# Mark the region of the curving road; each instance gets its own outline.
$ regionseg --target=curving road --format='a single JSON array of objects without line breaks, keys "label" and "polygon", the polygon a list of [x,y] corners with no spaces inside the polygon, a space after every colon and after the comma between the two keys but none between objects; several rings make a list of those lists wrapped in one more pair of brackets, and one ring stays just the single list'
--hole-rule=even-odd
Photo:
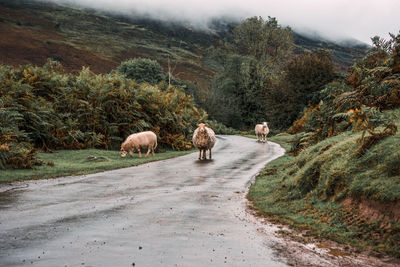
[{"label": "curving road", "polygon": [[274,254],[272,241],[257,231],[257,226],[243,220],[244,209],[243,200],[250,181],[269,161],[282,155],[285,151],[275,143],[258,143],[253,139],[236,136],[219,136],[216,146],[213,150],[213,160],[198,161],[196,153],[173,159],[145,164],[140,166],[89,175],[21,183],[11,186],[0,186],[0,266],[159,266],[286,266],[283,260]]}]

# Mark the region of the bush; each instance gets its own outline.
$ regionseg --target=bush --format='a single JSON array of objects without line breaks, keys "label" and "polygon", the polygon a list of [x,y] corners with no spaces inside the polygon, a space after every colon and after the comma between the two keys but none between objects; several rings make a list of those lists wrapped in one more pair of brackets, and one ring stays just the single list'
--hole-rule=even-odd
[{"label": "bush", "polygon": [[23,119],[22,115],[17,112],[10,109],[2,107],[2,103],[0,100],[0,169],[5,169],[10,166],[14,168],[31,168],[35,165],[40,165],[44,162],[42,162],[36,158],[36,151],[28,141],[29,141],[27,134],[19,130],[18,127],[19,122]]},{"label": "bush", "polygon": [[[192,97],[188,95],[181,89],[170,86],[161,90],[158,86],[153,86],[147,83],[139,84],[117,73],[101,75],[96,75],[87,68],[76,74],[64,73],[61,65],[49,62],[43,67],[23,66],[17,69],[0,65],[0,101],[1,105],[0,130],[0,169],[8,166],[19,167],[31,167],[34,163],[34,148],[50,151],[54,149],[75,149],[94,148],[117,149],[125,138],[132,133],[147,130],[152,130],[157,134],[160,144],[178,150],[183,150],[191,148],[191,135],[199,122],[206,120],[207,114],[201,109],[197,108]],[[19,156],[12,162],[21,162],[17,164],[10,164],[9,160],[16,152]]]},{"label": "bush", "polygon": [[322,51],[316,51],[318,52],[302,55],[298,55],[292,58],[285,68],[285,80],[288,81],[289,85],[297,95],[297,101],[300,101],[304,106],[312,99],[312,93],[320,90],[326,84],[332,81],[335,75],[334,70],[334,66],[329,53]]},{"label": "bush", "polygon": [[138,83],[146,82],[154,85],[160,82],[164,78],[163,73],[163,69],[157,61],[149,59],[143,58],[135,58],[122,62],[119,67],[116,68],[117,72],[123,75],[128,78],[133,79]]}]

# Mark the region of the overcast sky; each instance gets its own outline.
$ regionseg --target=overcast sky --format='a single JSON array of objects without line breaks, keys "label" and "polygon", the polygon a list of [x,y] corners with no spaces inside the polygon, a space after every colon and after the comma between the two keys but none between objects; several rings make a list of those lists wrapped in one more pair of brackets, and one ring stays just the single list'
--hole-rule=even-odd
[{"label": "overcast sky", "polygon": [[223,16],[229,16],[237,18],[245,18],[251,16],[276,17],[280,24],[289,26],[298,31],[316,32],[326,38],[337,40],[348,38],[354,38],[371,45],[370,38],[376,35],[389,39],[388,32],[398,34],[400,29],[400,0],[271,0],[151,0],[49,0],[55,2],[68,2],[110,11],[125,13],[136,12],[163,19],[188,21],[200,27],[204,27],[211,18]]}]

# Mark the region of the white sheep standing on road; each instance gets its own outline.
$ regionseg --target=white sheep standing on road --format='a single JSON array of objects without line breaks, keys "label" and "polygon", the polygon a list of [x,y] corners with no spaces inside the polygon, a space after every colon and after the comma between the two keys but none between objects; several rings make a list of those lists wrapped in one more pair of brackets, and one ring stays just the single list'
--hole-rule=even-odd
[{"label": "white sheep standing on road", "polygon": [[269,132],[269,128],[268,127],[267,122],[263,122],[263,124],[257,124],[255,127],[255,133],[257,137],[257,141],[259,141],[266,142],[266,138]]},{"label": "white sheep standing on road", "polygon": [[210,128],[206,127],[205,123],[200,123],[197,128],[194,132],[192,140],[194,146],[199,149],[200,153],[199,155],[199,159],[206,159],[207,155],[206,151],[209,150],[209,159],[213,158],[212,157],[211,149],[214,147],[216,141],[216,137],[214,131]]},{"label": "white sheep standing on road", "polygon": [[151,131],[144,131],[146,132],[142,132],[129,135],[127,138],[121,145],[120,153],[121,157],[125,158],[128,153],[129,153],[132,157],[134,152],[138,151],[139,155],[139,158],[141,158],[141,150],[147,149],[147,152],[145,156],[147,158],[151,150],[153,157],[154,155],[154,150],[156,149],[157,145],[157,137],[155,133]]}]

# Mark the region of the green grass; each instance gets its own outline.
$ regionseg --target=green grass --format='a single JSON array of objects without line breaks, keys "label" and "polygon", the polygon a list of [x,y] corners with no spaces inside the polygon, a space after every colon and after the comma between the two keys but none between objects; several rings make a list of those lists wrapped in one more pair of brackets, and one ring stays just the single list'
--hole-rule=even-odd
[{"label": "green grass", "polygon": [[[37,166],[33,169],[14,169],[0,170],[0,183],[7,183],[11,182],[35,179],[42,179],[76,175],[81,175],[134,166],[153,161],[163,160],[183,155],[194,152],[194,150],[184,151],[167,151],[163,153],[156,153],[153,158],[150,154],[148,158],[144,158],[144,153],[140,159],[136,153],[133,158],[129,157],[123,158],[120,157],[119,151],[114,151],[94,149],[88,149],[86,150],[58,150],[54,153],[39,153],[38,158],[46,162],[50,162],[54,163],[54,166],[45,165],[41,166]],[[97,157],[94,159],[87,159],[91,156]]]},{"label": "green grass", "polygon": [[[255,183],[250,187],[248,198],[259,215],[268,217],[272,221],[286,224],[295,229],[308,231],[306,235],[322,239],[330,239],[340,243],[347,244],[363,249],[372,248],[378,252],[400,258],[400,225],[398,216],[388,214],[386,220],[376,219],[375,221],[361,215],[357,209],[347,207],[342,204],[344,199],[349,198],[356,200],[364,199],[377,201],[384,204],[389,203],[400,205],[400,133],[383,139],[373,146],[361,157],[356,155],[360,147],[356,142],[362,133],[347,132],[338,136],[326,139],[308,148],[295,157],[287,153],[283,156],[269,163],[256,179]],[[282,134],[267,139],[279,143],[289,152],[294,135]],[[383,227],[388,223],[392,224],[390,228]]]}]

